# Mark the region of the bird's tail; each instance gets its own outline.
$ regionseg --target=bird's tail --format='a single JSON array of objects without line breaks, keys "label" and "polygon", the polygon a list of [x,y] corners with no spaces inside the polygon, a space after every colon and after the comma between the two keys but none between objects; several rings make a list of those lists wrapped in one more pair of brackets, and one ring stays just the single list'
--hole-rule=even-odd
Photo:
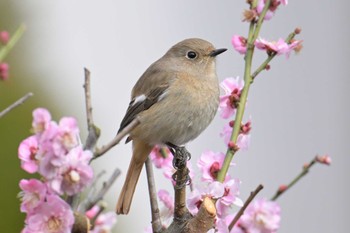
[{"label": "bird's tail", "polygon": [[133,155],[131,159],[126,178],[117,203],[116,210],[116,214],[128,214],[131,204],[135,189],[143,166],[147,158],[153,147],[141,141],[137,140],[133,140]]}]

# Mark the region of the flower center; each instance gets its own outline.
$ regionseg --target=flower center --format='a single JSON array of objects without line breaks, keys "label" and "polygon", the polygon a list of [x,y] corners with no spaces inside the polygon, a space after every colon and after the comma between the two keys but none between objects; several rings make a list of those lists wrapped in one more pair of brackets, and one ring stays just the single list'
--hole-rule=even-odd
[{"label": "flower center", "polygon": [[61,220],[53,216],[48,220],[47,224],[49,232],[58,232],[59,229],[60,231],[61,224]]},{"label": "flower center", "polygon": [[219,162],[214,162],[211,166],[209,171],[211,176],[212,176],[215,180],[220,169],[220,165]]}]

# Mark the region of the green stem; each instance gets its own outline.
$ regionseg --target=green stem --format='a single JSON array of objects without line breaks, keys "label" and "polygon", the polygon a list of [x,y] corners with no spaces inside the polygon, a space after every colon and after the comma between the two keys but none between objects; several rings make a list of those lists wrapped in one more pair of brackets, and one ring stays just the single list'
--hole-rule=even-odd
[{"label": "green stem", "polygon": [[24,24],[23,24],[19,26],[19,27],[16,31],[14,35],[12,36],[11,37],[7,44],[0,50],[0,61],[1,63],[8,54],[21,37],[23,34],[25,30],[25,28]]},{"label": "green stem", "polygon": [[[269,63],[277,54],[278,53],[275,52],[271,53],[263,63],[256,69],[252,75],[252,79],[254,80],[257,75],[262,71],[266,69],[266,67]],[[290,43],[293,38],[294,40],[294,38],[296,34],[297,33],[293,32],[289,34],[286,40],[287,45],[288,44]]]},{"label": "green stem", "polygon": [[271,201],[276,201],[278,197],[288,190],[289,189],[294,185],[304,176],[308,173],[310,168],[316,163],[316,158],[314,158],[307,166],[303,167],[303,170],[287,185],[285,189],[281,190],[277,190],[277,191],[273,197],[272,196]]},{"label": "green stem", "polygon": [[[234,125],[230,140],[236,144],[238,136],[240,132],[241,124],[243,117],[250,86],[252,82],[251,70],[252,62],[254,51],[254,43],[260,31],[264,18],[272,0],[267,0],[265,4],[264,8],[256,24],[253,20],[250,24],[247,42],[247,51],[245,57],[244,81],[245,83],[243,89],[241,93],[240,100],[238,104]],[[221,169],[218,173],[217,179],[219,182],[223,182],[225,178],[229,168],[231,162],[234,156],[235,151],[229,148],[228,147],[226,154],[224,162]]]}]

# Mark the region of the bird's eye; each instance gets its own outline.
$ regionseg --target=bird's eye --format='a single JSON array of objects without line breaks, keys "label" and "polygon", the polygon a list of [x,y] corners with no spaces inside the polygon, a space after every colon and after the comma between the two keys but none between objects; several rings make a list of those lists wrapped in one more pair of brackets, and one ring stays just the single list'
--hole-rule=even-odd
[{"label": "bird's eye", "polygon": [[187,51],[186,57],[189,59],[195,59],[197,57],[197,53],[193,51],[189,51],[188,53]]}]

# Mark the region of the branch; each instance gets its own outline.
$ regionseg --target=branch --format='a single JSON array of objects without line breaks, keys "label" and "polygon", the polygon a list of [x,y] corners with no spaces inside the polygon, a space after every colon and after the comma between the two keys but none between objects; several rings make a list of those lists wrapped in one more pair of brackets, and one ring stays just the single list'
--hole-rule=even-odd
[{"label": "branch", "polygon": [[161,232],[162,228],[162,223],[160,217],[160,213],[157,200],[157,191],[155,185],[154,175],[152,165],[152,163],[149,157],[148,157],[145,163],[146,170],[147,174],[148,187],[150,200],[151,207],[152,221],[152,227],[153,233],[157,233]]},{"label": "branch", "polygon": [[274,195],[271,199],[272,201],[276,201],[279,196],[280,196],[294,185],[309,172],[310,168],[316,163],[327,164],[325,165],[330,165],[330,157],[328,156],[320,156],[316,155],[314,159],[313,159],[308,163],[306,163],[303,167],[301,172],[287,185],[281,185]]},{"label": "branch", "polygon": [[96,127],[93,121],[92,107],[91,98],[90,77],[90,71],[86,68],[84,68],[85,78],[85,82],[83,86],[85,91],[85,97],[86,113],[87,117],[88,135],[84,147],[84,149],[92,150],[95,146],[100,135],[100,128]]},{"label": "branch", "polygon": [[119,176],[121,173],[120,169],[116,168],[111,176],[108,180],[108,181],[103,183],[103,185],[102,189],[98,192],[96,196],[91,198],[85,205],[86,206],[85,210],[87,210],[91,208],[95,205],[101,200],[102,200],[104,196]]},{"label": "branch", "polygon": [[6,45],[0,50],[0,62],[3,61],[3,60],[14,46],[19,40],[22,36],[25,30],[25,28],[24,24],[23,24],[19,26],[19,27],[14,34],[10,39]]},{"label": "branch", "polygon": [[137,126],[140,124],[140,121],[138,117],[137,117],[128,125],[118,134],[116,136],[113,140],[106,145],[101,148],[96,150],[92,159],[93,160],[101,156],[108,151],[113,147],[116,145],[128,134]]},{"label": "branch", "polygon": [[210,197],[205,197],[196,216],[189,220],[187,225],[184,231],[186,233],[202,232],[206,232],[210,230],[213,226],[215,221],[216,213],[216,209],[215,204],[213,201]]},{"label": "branch", "polygon": [[22,97],[12,104],[2,111],[0,113],[0,118],[1,118],[9,112],[18,106],[24,103],[29,97],[33,96],[33,93],[27,93],[26,95]]},{"label": "branch", "polygon": [[247,200],[246,200],[244,204],[235,216],[231,223],[230,223],[229,227],[229,231],[231,231],[234,226],[242,215],[243,215],[245,210],[257,194],[263,189],[263,185],[260,184],[256,189],[252,192],[251,193]]}]

